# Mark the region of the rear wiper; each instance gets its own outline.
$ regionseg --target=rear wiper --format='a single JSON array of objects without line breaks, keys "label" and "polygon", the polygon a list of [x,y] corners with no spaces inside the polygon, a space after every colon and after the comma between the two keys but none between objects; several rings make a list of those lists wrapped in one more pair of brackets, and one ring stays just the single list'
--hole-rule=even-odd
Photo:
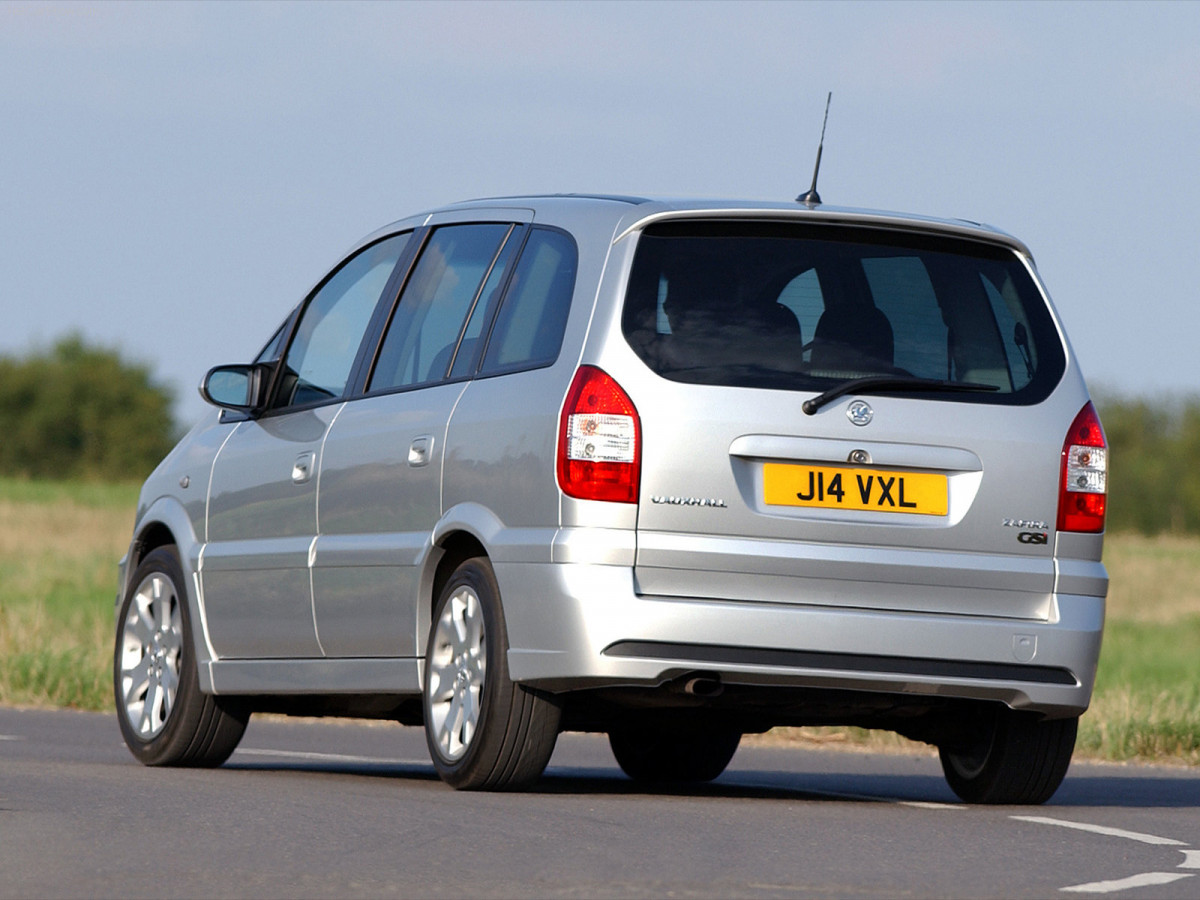
[{"label": "rear wiper", "polygon": [[1001,388],[997,385],[969,382],[962,382],[920,378],[912,376],[878,375],[856,378],[843,382],[817,396],[803,402],[802,409],[805,414],[813,415],[822,407],[844,395],[860,393],[877,393],[889,391],[933,391],[984,392],[997,391]]}]

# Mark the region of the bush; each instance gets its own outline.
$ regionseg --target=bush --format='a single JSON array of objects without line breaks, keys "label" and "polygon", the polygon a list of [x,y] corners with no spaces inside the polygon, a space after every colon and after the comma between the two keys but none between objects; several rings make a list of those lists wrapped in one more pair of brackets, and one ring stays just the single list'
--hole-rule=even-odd
[{"label": "bush", "polygon": [[48,351],[17,358],[0,358],[0,475],[44,478],[143,479],[171,448],[173,442],[172,397],[170,390],[154,381],[147,367],[122,360],[117,350],[88,346],[79,335],[62,338]]},{"label": "bush", "polygon": [[1133,530],[1144,534],[1173,533],[1200,533],[1200,471],[1194,463],[1200,458],[1200,397],[1151,401],[1143,398],[1102,397],[1097,404],[1110,447],[1108,526],[1110,530]]}]

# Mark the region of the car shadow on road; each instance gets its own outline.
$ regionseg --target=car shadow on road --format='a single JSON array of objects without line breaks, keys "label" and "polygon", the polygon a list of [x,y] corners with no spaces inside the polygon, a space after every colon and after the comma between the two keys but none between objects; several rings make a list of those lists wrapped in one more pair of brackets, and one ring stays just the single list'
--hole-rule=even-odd
[{"label": "car shadow on road", "polygon": [[[538,794],[605,796],[674,796],[694,798],[770,800],[961,804],[941,777],[925,774],[811,773],[765,769],[730,770],[713,783],[648,785],[632,781],[614,767],[553,766],[529,791]],[[1046,807],[1081,807],[1200,808],[1200,777],[1184,771],[1178,775],[1097,773],[1069,775]],[[225,763],[226,770],[252,772],[318,772],[365,778],[399,779],[427,784],[439,781],[432,765],[409,761],[345,761],[265,758],[260,760],[242,758]]]},{"label": "car shadow on road", "polygon": [[570,794],[643,795],[745,799],[770,799],[790,801],[907,802],[953,802],[954,798],[941,779],[920,775],[886,777],[798,773],[794,771],[729,770],[716,781],[704,784],[650,785],[635,782],[614,769],[578,769],[560,768],[549,771],[533,789],[541,793]]},{"label": "car shadow on road", "polygon": [[[721,799],[745,799],[818,802],[954,802],[953,798],[941,779],[918,775],[893,777],[806,775],[794,772],[730,771],[714,782],[699,784],[643,784],[629,779],[616,767],[558,767],[552,767],[527,793],[544,795],[630,797],[646,796]],[[440,782],[433,766],[406,762],[382,761],[377,762],[298,759],[243,759],[230,760],[221,767],[227,771],[270,773],[321,773],[332,775],[429,783]]]},{"label": "car shadow on road", "polygon": [[[870,802],[894,800],[899,798],[874,796],[855,790],[854,779],[843,779],[840,790],[810,784],[794,773],[751,773],[753,777],[741,778],[728,774],[711,783],[647,785],[633,781],[614,768],[556,768],[548,772],[525,793],[566,796],[644,796],[722,799],[750,799],[818,802],[832,800]],[[233,772],[258,773],[308,773],[438,784],[439,780],[434,767],[405,763],[381,762],[345,762],[290,760],[238,760],[225,763],[221,769]],[[922,799],[933,791],[923,791],[919,785],[909,784],[903,794]]]},{"label": "car shadow on road", "polygon": [[[815,801],[829,800],[866,802],[962,804],[940,777],[917,774],[889,775],[860,775],[759,771],[731,771],[709,785],[649,786],[638,784],[611,770],[559,770],[545,776],[533,790],[543,793],[570,794],[643,794]],[[1087,775],[1068,777],[1045,807],[1200,808],[1200,778],[1193,775]]]},{"label": "car shadow on road", "polygon": [[1137,774],[1085,774],[1068,776],[1049,804],[1056,806],[1101,807],[1200,808],[1200,773],[1181,772],[1181,775]]},{"label": "car shadow on road", "polygon": [[365,762],[316,761],[306,760],[270,760],[258,761],[239,759],[225,762],[221,768],[225,770],[247,772],[304,772],[346,775],[364,778],[402,779],[415,781],[436,782],[440,780],[433,766],[407,762],[398,763],[393,761]]}]

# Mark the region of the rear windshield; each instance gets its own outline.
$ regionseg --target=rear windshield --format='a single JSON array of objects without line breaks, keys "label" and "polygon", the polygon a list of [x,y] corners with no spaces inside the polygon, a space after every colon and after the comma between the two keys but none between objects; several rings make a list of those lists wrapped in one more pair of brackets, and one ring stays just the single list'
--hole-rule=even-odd
[{"label": "rear windshield", "polygon": [[679,222],[651,225],[640,236],[623,313],[623,332],[638,356],[663,377],[680,382],[817,391],[851,379],[873,376],[904,376],[993,386],[989,392],[946,394],[957,402],[1034,403],[1048,395],[1062,376],[1065,360],[1062,344],[1046,304],[1024,265],[1010,249],[981,242],[874,229],[770,223]]}]

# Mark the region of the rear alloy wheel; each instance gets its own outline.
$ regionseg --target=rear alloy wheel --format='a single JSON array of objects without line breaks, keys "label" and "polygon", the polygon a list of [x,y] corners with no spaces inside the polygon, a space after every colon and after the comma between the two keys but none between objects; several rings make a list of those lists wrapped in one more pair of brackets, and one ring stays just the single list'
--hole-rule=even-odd
[{"label": "rear alloy wheel", "polygon": [[113,669],[115,698],[119,723],[124,739],[133,754],[145,765],[209,767],[221,765],[235,749],[247,725],[249,713],[238,703],[200,692],[183,572],[175,546],[162,546],[149,553],[135,571],[118,615]]},{"label": "rear alloy wheel", "polygon": [[512,681],[507,671],[507,636],[498,585],[489,562],[480,556],[463,562],[447,582],[436,606],[425,662],[424,710],[427,745],[440,778],[455,788],[469,790],[522,790],[532,785],[541,775],[554,749],[561,715],[560,707],[553,697]]},{"label": "rear alloy wheel", "polygon": [[711,781],[721,774],[732,759],[740,743],[741,732],[735,729],[716,725],[697,725],[687,724],[674,727],[667,725],[636,723],[613,728],[609,734],[610,748],[624,773],[636,781],[651,783],[697,783]]},{"label": "rear alloy wheel", "polygon": [[965,802],[983,804],[1042,804],[1053,795],[1065,777],[1074,748],[1078,722],[1077,717],[1041,721],[1034,714],[1018,712],[1002,707],[982,718],[976,740],[969,744],[944,745],[938,749],[946,780],[957,795]]}]

